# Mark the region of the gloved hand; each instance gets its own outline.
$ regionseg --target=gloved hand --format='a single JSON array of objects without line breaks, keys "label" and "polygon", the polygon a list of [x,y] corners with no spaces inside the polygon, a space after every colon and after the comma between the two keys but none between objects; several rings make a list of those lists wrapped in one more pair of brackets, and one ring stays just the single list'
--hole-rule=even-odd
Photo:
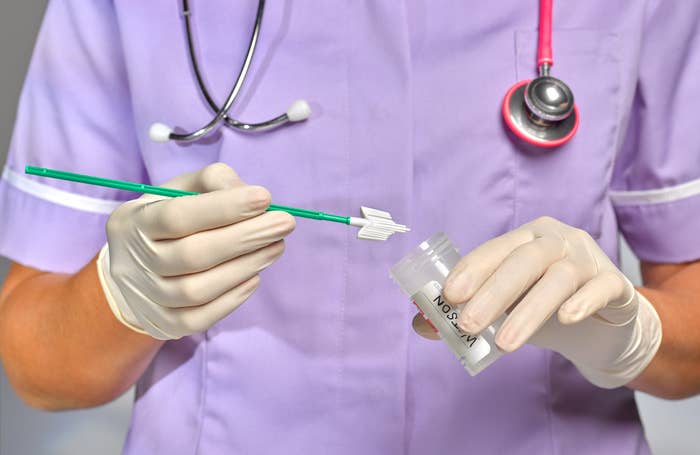
[{"label": "gloved hand", "polygon": [[112,213],[107,224],[107,243],[101,251],[97,262],[100,281],[112,311],[119,320],[132,329],[159,339],[173,339],[205,330],[234,310],[254,292],[259,282],[258,273],[279,258],[284,249],[283,238],[295,228],[294,218],[285,212],[265,212],[272,198],[265,188],[244,184],[230,167],[218,162],[193,173],[180,175],[162,186],[198,192],[205,194],[167,199],[149,194],[123,204]]},{"label": "gloved hand", "polygon": [[545,216],[483,244],[461,259],[447,278],[444,289],[444,298],[455,305],[465,304],[460,314],[458,325],[465,333],[478,334],[505,312],[509,313],[496,335],[496,343],[503,351],[512,352],[527,342],[556,351],[571,361],[590,382],[603,388],[614,388],[628,383],[641,373],[655,355],[662,338],[661,322],[653,306],[640,294],[587,233]]}]

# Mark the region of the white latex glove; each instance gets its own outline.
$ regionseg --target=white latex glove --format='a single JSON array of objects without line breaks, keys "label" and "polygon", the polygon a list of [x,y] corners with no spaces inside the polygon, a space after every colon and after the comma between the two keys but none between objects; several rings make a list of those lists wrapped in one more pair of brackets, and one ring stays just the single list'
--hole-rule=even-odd
[{"label": "white latex glove", "polygon": [[230,167],[219,162],[195,172],[179,176],[162,186],[198,192],[205,194],[166,199],[158,196],[146,195],[123,204],[112,213],[107,224],[107,242],[97,261],[100,280],[110,306],[117,319],[135,331],[147,333],[157,339],[174,339],[205,330],[234,310],[254,292],[259,283],[258,273],[279,258],[284,249],[283,238],[295,228],[294,218],[285,212],[265,212],[272,198],[265,188],[244,184]]},{"label": "white latex glove", "polygon": [[512,352],[527,342],[556,351],[571,361],[590,382],[601,387],[612,388],[627,384],[641,373],[655,355],[662,337],[661,323],[652,305],[639,293],[586,232],[569,226],[551,218],[543,217],[483,244],[461,259],[445,282],[444,297],[454,305],[466,303],[461,312],[458,324],[465,333],[478,334],[505,312],[510,313],[496,334],[496,343],[503,351]]}]

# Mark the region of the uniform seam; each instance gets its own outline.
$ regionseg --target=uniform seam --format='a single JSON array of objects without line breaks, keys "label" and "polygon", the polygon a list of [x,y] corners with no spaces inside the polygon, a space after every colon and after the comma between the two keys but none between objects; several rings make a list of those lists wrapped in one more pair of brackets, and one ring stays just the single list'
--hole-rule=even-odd
[{"label": "uniform seam", "polygon": [[606,164],[606,171],[607,191],[603,191],[602,200],[599,205],[601,212],[596,228],[598,235],[596,238],[602,236],[603,226],[602,228],[603,220],[602,207],[607,193],[609,198],[611,184],[616,164],[625,141],[625,129],[621,128],[623,110],[621,106],[622,102],[624,82],[623,69],[623,58],[620,43],[623,40],[618,32],[610,32],[608,38],[616,42],[609,46],[608,39],[601,40],[601,53],[604,57],[610,51],[615,58],[613,63],[616,74],[617,84],[613,95],[615,112],[615,120],[611,134],[610,147],[612,151]]},{"label": "uniform seam", "polygon": [[[410,15],[406,2],[402,3],[405,25],[406,52],[407,64],[407,79],[408,107],[407,111],[409,132],[408,137],[409,143],[408,147],[412,156],[415,139],[414,116],[414,101],[413,70],[412,45],[410,29]],[[408,455],[410,450],[409,413],[409,377],[410,353],[410,344],[409,342],[412,330],[412,324],[410,321],[405,327],[405,350],[403,404],[403,454]],[[410,316],[410,310],[406,310]],[[406,308],[410,308],[407,304]]]},{"label": "uniform seam", "polygon": [[202,364],[200,372],[201,388],[197,422],[198,424],[196,432],[194,450],[193,454],[196,455],[200,453],[201,444],[201,440],[204,424],[204,414],[207,394],[208,374],[208,366],[209,344],[208,331],[204,331],[204,338],[202,342],[203,347],[202,360]]},{"label": "uniform seam", "polygon": [[554,354],[550,351],[544,350],[545,359],[546,375],[547,377],[545,382],[546,392],[546,411],[548,423],[551,448],[551,452],[552,454],[556,453],[556,449],[554,435],[554,421],[552,389],[553,389],[552,382],[552,357]]},{"label": "uniform seam", "polygon": [[[349,265],[349,239],[350,231],[346,231],[344,235],[344,241],[342,267],[342,289],[338,319],[339,326],[337,343],[338,357],[337,385],[336,398],[336,405],[339,415],[342,415],[342,387],[344,371],[344,342],[345,308],[348,297]],[[350,87],[350,48],[353,42],[349,37],[350,33],[349,23],[351,11],[347,11],[345,25],[346,53],[345,84],[345,96],[346,98],[345,109],[347,117],[346,128],[346,138],[345,167],[347,173],[344,184],[346,197],[346,209],[350,211],[350,184],[351,162],[350,149],[351,151],[351,136],[350,121],[351,111],[350,104],[351,100]],[[350,8],[351,3],[348,3],[346,7]]]},{"label": "uniform seam", "polygon": [[[510,160],[510,176],[511,174],[513,188],[512,217],[510,224],[509,230],[515,229],[518,224],[518,171],[517,173],[519,157],[516,150],[511,147]],[[518,61],[520,53],[520,44],[518,38],[518,32],[517,30],[513,32],[514,69],[516,81],[519,80]]]}]

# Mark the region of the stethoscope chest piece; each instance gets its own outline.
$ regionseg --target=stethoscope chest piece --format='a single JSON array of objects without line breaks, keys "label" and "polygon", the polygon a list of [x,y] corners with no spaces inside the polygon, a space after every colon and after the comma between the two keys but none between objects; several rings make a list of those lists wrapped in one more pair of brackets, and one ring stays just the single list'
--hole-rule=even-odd
[{"label": "stethoscope chest piece", "polygon": [[554,62],[552,48],[552,24],[553,0],[540,0],[539,34],[537,56],[537,65],[539,76],[531,80],[520,81],[511,87],[505,95],[502,108],[503,119],[510,130],[518,137],[529,144],[546,148],[557,147],[569,141],[576,133],[579,123],[579,113],[574,101],[572,90],[562,81],[550,75],[550,69]]},{"label": "stethoscope chest piece", "polygon": [[514,85],[505,95],[503,105],[503,118],[510,130],[521,139],[531,144],[542,147],[556,147],[569,141],[575,135],[579,122],[579,115],[570,89],[561,81],[550,76],[544,76],[528,81],[522,81]]}]

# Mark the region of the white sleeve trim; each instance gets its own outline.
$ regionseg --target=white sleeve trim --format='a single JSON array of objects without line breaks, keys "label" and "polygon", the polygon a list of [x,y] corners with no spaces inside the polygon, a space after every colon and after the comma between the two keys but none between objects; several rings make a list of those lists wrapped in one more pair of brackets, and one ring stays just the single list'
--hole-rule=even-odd
[{"label": "white sleeve trim", "polygon": [[2,179],[19,190],[44,200],[60,205],[79,210],[94,213],[109,215],[115,209],[125,201],[101,199],[73,193],[46,185],[38,182],[10,169],[5,167],[2,174]]},{"label": "white sleeve trim", "polygon": [[648,190],[626,191],[610,191],[609,195],[614,206],[646,205],[671,202],[695,196],[700,194],[700,179],[696,179],[685,183],[665,188]]}]

